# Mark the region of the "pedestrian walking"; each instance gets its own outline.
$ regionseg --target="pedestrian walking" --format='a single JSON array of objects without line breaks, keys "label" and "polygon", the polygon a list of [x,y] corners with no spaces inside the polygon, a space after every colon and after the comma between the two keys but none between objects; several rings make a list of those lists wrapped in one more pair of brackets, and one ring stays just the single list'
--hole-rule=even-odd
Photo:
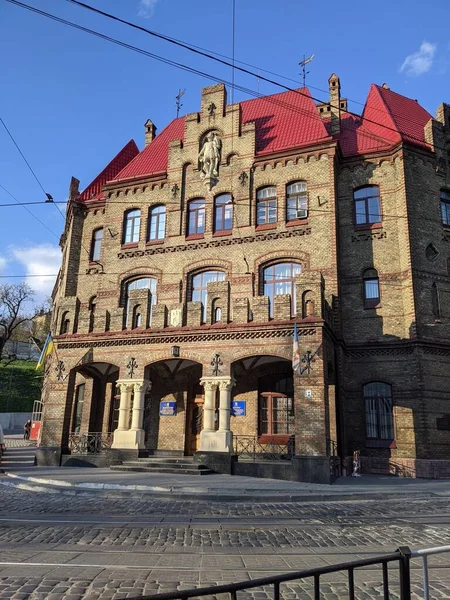
[{"label": "pedestrian walking", "polygon": [[31,420],[27,420],[25,424],[24,425],[24,440],[29,440],[30,436],[31,426]]}]

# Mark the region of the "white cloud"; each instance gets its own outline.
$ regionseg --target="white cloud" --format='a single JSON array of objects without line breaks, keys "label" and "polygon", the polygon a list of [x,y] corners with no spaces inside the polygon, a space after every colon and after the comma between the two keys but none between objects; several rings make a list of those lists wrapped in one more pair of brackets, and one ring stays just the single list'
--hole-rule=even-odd
[{"label": "white cloud", "polygon": [[24,248],[12,247],[11,252],[15,259],[25,267],[27,278],[27,283],[36,291],[38,295],[44,297],[50,295],[61,263],[61,252],[58,246],[47,244],[41,244],[34,246],[29,246]]},{"label": "white cloud", "polygon": [[400,72],[404,72],[410,76],[418,76],[427,72],[432,68],[433,60],[438,45],[424,41],[421,45],[419,51],[411,54],[406,57],[400,69]]},{"label": "white cloud", "polygon": [[5,268],[7,263],[7,259],[5,258],[0,256],[0,273],[4,271]]},{"label": "white cloud", "polygon": [[145,18],[149,18],[153,16],[154,10],[158,0],[140,0],[138,10],[138,15]]}]

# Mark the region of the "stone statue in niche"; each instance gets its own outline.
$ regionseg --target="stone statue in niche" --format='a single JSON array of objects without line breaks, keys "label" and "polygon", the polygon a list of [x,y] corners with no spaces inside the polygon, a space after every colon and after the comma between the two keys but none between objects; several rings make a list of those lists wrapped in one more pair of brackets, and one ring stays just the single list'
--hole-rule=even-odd
[{"label": "stone statue in niche", "polygon": [[218,183],[219,169],[221,158],[222,143],[216,132],[212,132],[207,135],[205,140],[198,156],[200,175],[201,178],[210,189]]}]

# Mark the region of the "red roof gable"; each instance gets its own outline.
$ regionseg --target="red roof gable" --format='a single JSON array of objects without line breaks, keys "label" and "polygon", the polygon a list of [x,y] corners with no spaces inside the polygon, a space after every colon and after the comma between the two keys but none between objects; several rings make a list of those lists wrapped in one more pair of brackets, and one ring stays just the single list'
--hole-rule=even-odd
[{"label": "red roof gable", "polygon": [[124,147],[112,160],[105,168],[85,189],[78,197],[78,200],[85,201],[103,198],[103,194],[102,189],[106,182],[112,179],[139,153],[139,149],[133,140],[130,140]]},{"label": "red roof gable", "polygon": [[170,142],[179,139],[184,141],[184,116],[174,120],[147,146],[123,169],[113,178],[115,181],[125,179],[166,172],[168,164],[168,154]]}]

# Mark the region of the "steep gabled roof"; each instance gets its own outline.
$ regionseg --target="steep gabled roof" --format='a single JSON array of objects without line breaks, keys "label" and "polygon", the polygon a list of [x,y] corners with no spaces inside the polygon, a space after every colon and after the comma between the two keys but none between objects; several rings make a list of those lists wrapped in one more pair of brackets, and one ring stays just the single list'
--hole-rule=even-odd
[{"label": "steep gabled roof", "polygon": [[77,199],[81,201],[86,201],[99,199],[103,198],[103,194],[102,189],[106,182],[114,178],[135,156],[139,154],[139,149],[133,140],[130,140],[102,171],[85,189],[78,197]]},{"label": "steep gabled roof", "polygon": [[115,176],[111,178],[116,181],[124,179],[141,177],[165,172],[167,168],[169,147],[170,142],[179,139],[184,141],[184,116],[174,120],[147,146],[124,168]]}]

